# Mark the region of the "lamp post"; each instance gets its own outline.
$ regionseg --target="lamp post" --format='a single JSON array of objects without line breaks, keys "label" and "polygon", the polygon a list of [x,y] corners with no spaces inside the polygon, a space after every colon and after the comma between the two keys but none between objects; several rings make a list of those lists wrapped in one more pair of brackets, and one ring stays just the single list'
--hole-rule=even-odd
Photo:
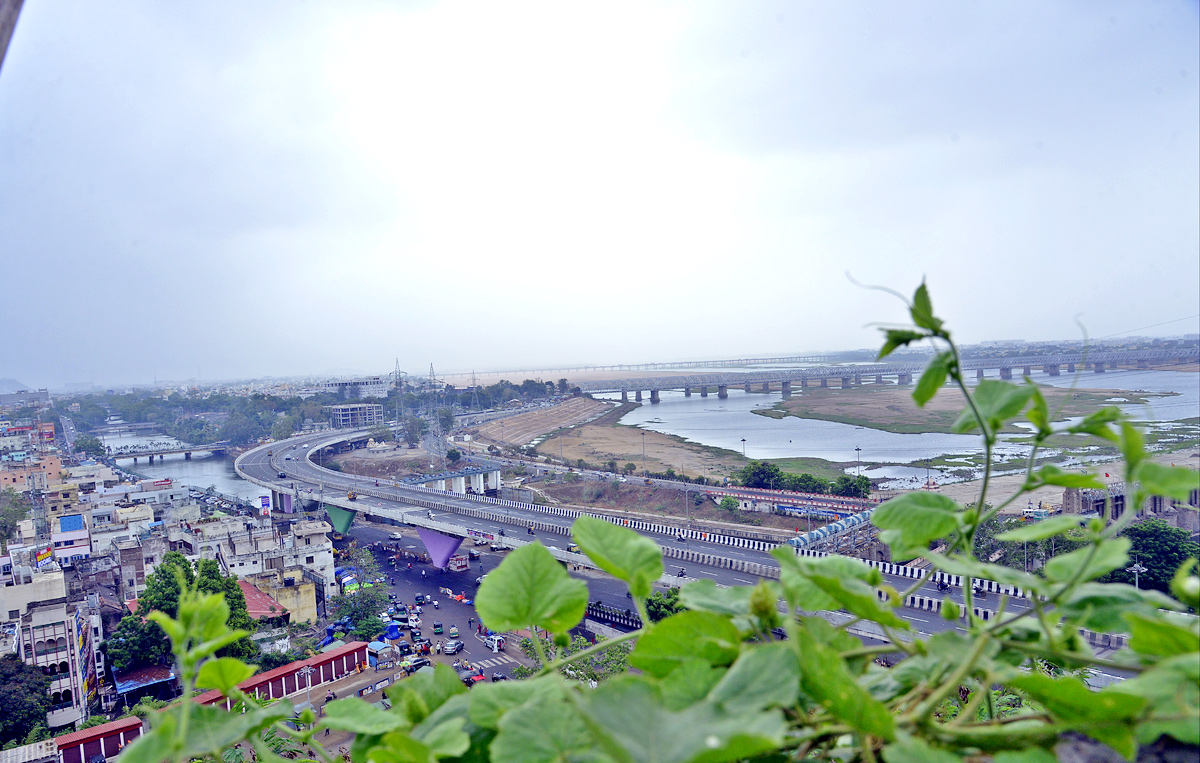
[{"label": "lamp post", "polygon": [[743,452],[743,456],[745,459],[746,453],[745,445],[746,441],[747,440],[743,437],[741,440]]},{"label": "lamp post", "polygon": [[861,447],[856,446],[855,450],[856,452],[857,472],[857,476],[861,476]]},{"label": "lamp post", "polygon": [[1135,577],[1135,588],[1140,588],[1139,574],[1148,571],[1148,568],[1144,567],[1136,558],[1134,564],[1126,569],[1127,572],[1132,572]]},{"label": "lamp post", "polygon": [[310,688],[311,690],[311,674],[315,672],[314,668],[310,666],[305,666],[298,671],[299,674],[305,676],[306,680],[306,702],[311,705]]},{"label": "lamp post", "polygon": [[646,463],[645,438],[646,433],[643,429],[641,432],[642,443],[643,459],[643,476],[645,477],[648,472]]}]

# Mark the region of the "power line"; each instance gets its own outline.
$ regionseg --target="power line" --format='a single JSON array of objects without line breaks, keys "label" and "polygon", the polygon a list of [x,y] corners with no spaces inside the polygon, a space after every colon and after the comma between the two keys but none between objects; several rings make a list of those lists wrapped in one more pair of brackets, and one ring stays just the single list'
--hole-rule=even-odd
[{"label": "power line", "polygon": [[1105,339],[1123,335],[1151,328],[1167,325],[1174,323],[1193,319],[1200,318],[1200,314],[1188,316],[1145,326],[1099,337],[1095,339]]}]

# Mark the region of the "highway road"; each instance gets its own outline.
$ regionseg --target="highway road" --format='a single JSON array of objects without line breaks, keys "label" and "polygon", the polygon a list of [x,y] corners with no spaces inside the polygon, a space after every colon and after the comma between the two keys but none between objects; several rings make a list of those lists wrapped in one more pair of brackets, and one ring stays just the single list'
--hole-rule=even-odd
[{"label": "highway road", "polygon": [[[382,480],[377,488],[373,479],[335,472],[315,465],[307,458],[315,445],[334,436],[330,432],[294,438],[250,451],[239,458],[239,467],[250,477],[281,486],[285,492],[291,492],[291,485],[315,499],[321,496],[344,498],[347,491],[367,488],[391,496],[387,499],[362,495],[356,500],[361,510],[374,509],[398,517],[405,511],[425,513],[429,511],[412,505],[414,499],[425,501],[436,500],[446,507],[444,511],[433,510],[431,518],[495,534],[504,533],[512,537],[528,539],[527,529],[531,520],[558,528],[553,532],[538,534],[544,545],[565,548],[572,520],[539,511],[488,505],[452,494],[435,494],[406,487],[396,487]],[[767,552],[695,540],[677,541],[673,534],[642,532],[663,546],[675,546],[713,555],[777,567],[776,561]],[[720,585],[753,585],[758,579],[751,574],[688,563],[684,567],[686,579],[710,579]],[[903,607],[899,612],[920,632],[933,633],[962,627],[960,623],[947,623],[937,613]],[[921,584],[913,593],[935,599],[948,597],[963,604],[962,589],[939,592],[933,583]],[[505,521],[488,521],[454,513],[458,509],[481,510],[504,517]],[[908,590],[914,581],[901,576],[884,574],[884,582],[902,592]],[[1011,599],[1006,610],[1010,613],[1027,608],[1023,599]],[[994,592],[976,606],[995,607],[999,600]],[[668,574],[676,574],[681,567],[666,558]],[[599,597],[607,602],[614,595],[606,593]]]}]

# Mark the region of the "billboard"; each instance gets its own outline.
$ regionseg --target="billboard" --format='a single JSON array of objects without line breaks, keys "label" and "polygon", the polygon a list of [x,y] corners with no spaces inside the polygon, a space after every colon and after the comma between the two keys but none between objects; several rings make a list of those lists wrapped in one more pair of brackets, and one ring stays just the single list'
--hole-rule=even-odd
[{"label": "billboard", "polygon": [[260,496],[260,504],[263,509],[270,509],[271,505],[271,500],[270,496]]},{"label": "billboard", "polygon": [[53,546],[49,546],[44,549],[36,551],[35,563],[37,568],[40,568],[53,561]]}]

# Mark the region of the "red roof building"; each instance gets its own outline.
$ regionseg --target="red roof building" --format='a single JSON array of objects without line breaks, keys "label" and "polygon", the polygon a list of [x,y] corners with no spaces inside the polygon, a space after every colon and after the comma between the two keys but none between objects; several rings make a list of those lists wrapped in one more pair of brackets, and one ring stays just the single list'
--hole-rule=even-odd
[{"label": "red roof building", "polygon": [[249,615],[253,620],[264,619],[271,619],[286,616],[288,611],[269,595],[256,588],[247,581],[239,579],[238,584],[245,597]]}]

